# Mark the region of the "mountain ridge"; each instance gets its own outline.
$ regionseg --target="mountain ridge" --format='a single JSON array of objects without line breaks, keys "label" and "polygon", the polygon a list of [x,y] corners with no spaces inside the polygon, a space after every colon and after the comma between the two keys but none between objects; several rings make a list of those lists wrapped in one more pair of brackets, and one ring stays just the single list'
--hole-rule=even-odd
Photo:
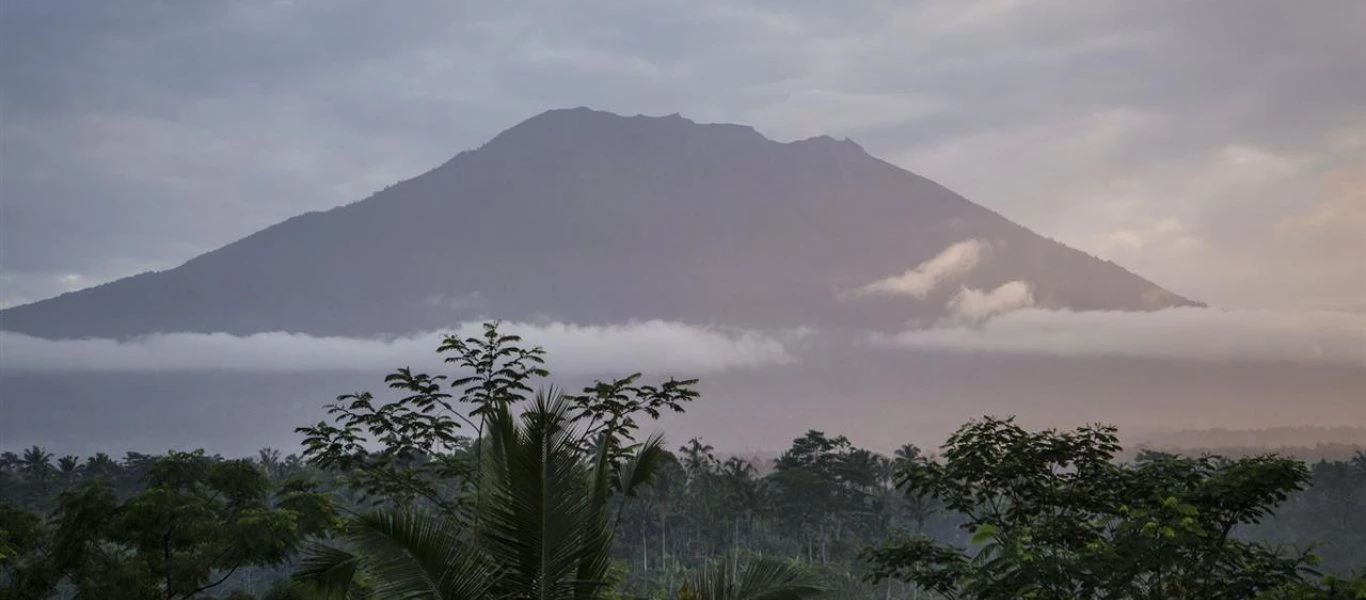
[{"label": "mountain ridge", "polygon": [[[677,115],[628,117],[582,108],[547,110],[432,168],[349,204],[294,216],[164,271],[145,273],[0,312],[0,329],[50,338],[131,336],[168,331],[247,333],[279,330],[332,335],[378,334],[431,329],[474,318],[545,318],[588,323],[660,318],[764,328],[818,324],[870,328],[898,327],[911,320],[941,317],[956,288],[990,290],[1010,281],[1027,281],[1039,306],[1080,310],[1148,310],[1196,304],[1116,265],[1036,234],[930,180],[870,155],[855,142],[823,136],[777,143],[745,124],[699,124]],[[962,240],[983,240],[998,249],[960,279],[921,298],[883,297],[841,302],[841,292],[906,271]]]}]

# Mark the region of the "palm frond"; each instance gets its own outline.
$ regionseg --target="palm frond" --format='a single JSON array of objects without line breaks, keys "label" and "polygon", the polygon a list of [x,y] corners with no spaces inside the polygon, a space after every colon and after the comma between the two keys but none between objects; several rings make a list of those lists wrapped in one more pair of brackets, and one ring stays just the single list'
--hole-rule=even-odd
[{"label": "palm frond", "polygon": [[669,458],[669,454],[664,448],[665,441],[661,433],[657,433],[649,436],[636,450],[633,456],[623,464],[618,475],[617,487],[623,493],[629,496],[634,495],[636,489],[650,482],[661,469]]},{"label": "palm frond", "polygon": [[374,595],[376,599],[408,599],[473,600],[486,598],[495,570],[459,534],[459,528],[449,520],[425,511],[384,511],[367,513],[358,517],[348,532],[348,538],[368,556],[362,565],[376,580]]},{"label": "palm frond", "polygon": [[699,600],[805,600],[822,596],[827,591],[820,579],[809,567],[777,560],[760,558],[746,560],[736,566],[725,560],[713,562],[687,580],[687,587]]},{"label": "palm frond", "polygon": [[615,454],[608,439],[599,440],[595,452],[585,456],[585,440],[575,428],[565,396],[551,390],[537,395],[518,415],[505,403],[492,404],[485,413],[484,436],[478,443],[477,491],[467,529],[447,517],[423,511],[375,511],[356,516],[344,533],[347,549],[321,546],[303,574],[339,599],[362,577],[374,587],[369,597],[379,600],[461,600],[477,598],[536,598],[540,600],[588,600],[599,597],[608,584],[612,541],[613,489],[630,490],[646,483],[667,457],[661,437],[651,436],[621,466],[613,466]]},{"label": "palm frond", "polygon": [[319,542],[315,542],[306,548],[294,576],[296,580],[309,586],[320,600],[347,600],[355,583],[360,557],[344,549]]},{"label": "palm frond", "polygon": [[610,551],[613,540],[612,529],[608,524],[610,513],[609,504],[612,491],[612,470],[613,439],[607,432],[599,433],[599,439],[592,457],[592,468],[590,478],[590,503],[586,517],[576,575],[576,598],[585,599],[595,598],[603,585],[610,567]]},{"label": "palm frond", "polygon": [[577,599],[604,584],[607,562],[595,558],[610,551],[610,538],[604,504],[595,501],[589,469],[582,456],[562,394],[539,394],[523,414],[520,427],[502,429],[498,463],[485,470],[481,485],[480,545],[494,561],[508,568],[502,591],[512,597]]}]

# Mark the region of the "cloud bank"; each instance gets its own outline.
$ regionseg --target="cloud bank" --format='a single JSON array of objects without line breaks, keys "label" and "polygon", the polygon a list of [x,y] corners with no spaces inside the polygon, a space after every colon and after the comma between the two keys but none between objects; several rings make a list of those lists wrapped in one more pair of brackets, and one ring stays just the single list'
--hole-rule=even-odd
[{"label": "cloud bank", "polygon": [[[124,342],[110,339],[50,340],[1,331],[2,371],[178,371],[211,370],[280,372],[332,370],[383,371],[405,365],[429,370],[439,366],[442,356],[435,353],[444,332],[427,332],[389,339],[322,337],[280,331],[242,336],[225,334],[179,333],[155,334]],[[554,373],[595,374],[614,371],[625,365],[648,371],[696,373],[788,363],[793,359],[779,338],[756,332],[692,326],[676,322],[653,320],[614,325],[588,326],[560,323],[542,324],[504,323],[501,331],[522,335],[528,345],[541,345],[547,350],[549,366]],[[480,323],[465,323],[453,331],[463,337],[480,333]]]},{"label": "cloud bank", "polygon": [[934,257],[899,275],[879,280],[856,289],[845,296],[890,295],[904,295],[922,299],[941,284],[964,275],[976,266],[981,260],[988,246],[984,240],[970,239],[953,244]]},{"label": "cloud bank", "polygon": [[974,353],[1044,354],[1066,357],[1117,356],[1212,361],[1285,362],[1355,366],[1366,369],[1366,314],[1339,312],[1283,312],[1259,310],[1228,310],[1193,308],[1176,308],[1153,312],[1086,312],[1052,311],[1031,308],[1010,312],[974,327],[942,327],[912,330],[890,335],[877,333],[868,340],[875,346]]},{"label": "cloud bank", "polygon": [[953,317],[963,322],[974,323],[981,323],[993,317],[1034,305],[1034,300],[1031,289],[1028,283],[1016,280],[1003,284],[990,291],[983,291],[964,287],[949,301],[948,306]]}]

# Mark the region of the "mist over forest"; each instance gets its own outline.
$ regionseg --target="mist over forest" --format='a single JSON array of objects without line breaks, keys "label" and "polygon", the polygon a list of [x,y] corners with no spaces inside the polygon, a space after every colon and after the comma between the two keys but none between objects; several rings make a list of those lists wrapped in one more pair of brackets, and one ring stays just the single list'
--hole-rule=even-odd
[{"label": "mist over forest", "polygon": [[[1104,425],[1030,432],[1009,418],[986,417],[965,424],[937,449],[905,443],[889,455],[856,446],[846,436],[810,429],[773,459],[719,454],[699,437],[674,446],[650,427],[666,413],[682,413],[703,402],[694,379],[649,381],[638,372],[571,391],[544,382],[552,375],[546,352],[490,322],[478,336],[444,338],[437,351],[453,369],[435,375],[401,367],[382,378],[390,393],[345,393],[319,411],[321,420],[295,428],[304,440],[298,453],[264,447],[252,458],[227,458],[202,451],[56,457],[39,446],[0,455],[6,594],[21,598],[95,594],[113,598],[526,597],[757,598],[1016,597],[1025,592],[1057,597],[1349,598],[1364,592],[1356,571],[1366,558],[1366,451],[1308,462],[1281,452],[1223,456],[1142,449],[1126,459],[1115,428]],[[1282,440],[1321,432],[1280,430]]]}]

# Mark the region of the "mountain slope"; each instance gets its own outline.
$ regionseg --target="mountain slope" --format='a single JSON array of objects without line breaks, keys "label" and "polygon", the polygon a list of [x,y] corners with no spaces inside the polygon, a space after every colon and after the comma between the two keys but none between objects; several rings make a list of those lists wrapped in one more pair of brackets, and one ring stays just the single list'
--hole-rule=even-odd
[{"label": "mountain slope", "polygon": [[[165,272],[148,273],[0,312],[0,328],[43,337],[126,337],[161,331],[252,333],[277,330],[344,335],[393,333],[438,328],[473,318],[554,319],[593,324],[655,317],[750,327],[832,326],[897,327],[908,320],[943,317],[950,298],[963,286],[987,291],[1010,281],[1026,281],[1038,305],[1079,310],[1148,310],[1193,303],[1110,263],[1048,240],[928,180],[874,158],[852,142],[821,138],[783,144],[768,140],[747,126],[696,124],[680,117],[628,117],[585,109],[543,112],[431,171],[341,208],[294,217]],[[920,298],[910,296],[842,298],[850,290],[903,272],[963,240],[982,240],[992,249],[974,269]]]}]

